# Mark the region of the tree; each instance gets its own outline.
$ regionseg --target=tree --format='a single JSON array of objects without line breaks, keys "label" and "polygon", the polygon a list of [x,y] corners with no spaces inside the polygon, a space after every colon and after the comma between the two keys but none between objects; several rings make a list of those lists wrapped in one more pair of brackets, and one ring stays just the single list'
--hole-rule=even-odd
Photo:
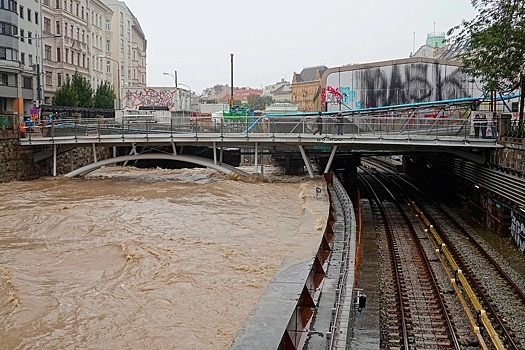
[{"label": "tree", "polygon": [[265,109],[267,105],[271,104],[273,101],[271,97],[271,96],[250,95],[247,98],[248,109],[249,108],[255,110],[263,110]]},{"label": "tree", "polygon": [[94,107],[97,108],[111,109],[114,108],[114,102],[116,95],[113,87],[107,82],[102,82],[98,87],[95,94],[94,99]]},{"label": "tree", "polygon": [[523,109],[525,94],[525,7],[522,0],[471,0],[473,6],[478,12],[477,16],[469,21],[464,21],[459,25],[449,30],[448,34],[453,36],[448,40],[459,46],[465,46],[465,51],[461,56],[463,63],[463,71],[475,78],[479,78],[486,92],[497,91],[501,93],[509,93],[521,87],[520,123],[523,119]]},{"label": "tree", "polygon": [[68,80],[57,90],[53,99],[53,105],[74,107],[78,106],[78,102],[79,100],[78,96],[76,92],[72,87],[70,81]]},{"label": "tree", "polygon": [[72,78],[71,85],[76,92],[78,96],[78,107],[84,107],[89,108],[93,107],[93,90],[90,83],[88,82],[86,78],[81,75],[76,71]]}]

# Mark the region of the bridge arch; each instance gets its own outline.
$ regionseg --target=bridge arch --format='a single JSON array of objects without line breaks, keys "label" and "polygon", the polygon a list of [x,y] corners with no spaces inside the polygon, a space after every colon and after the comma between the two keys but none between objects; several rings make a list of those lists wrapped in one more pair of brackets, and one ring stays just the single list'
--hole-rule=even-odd
[{"label": "bridge arch", "polygon": [[181,161],[199,165],[211,168],[230,176],[234,175],[244,177],[250,176],[250,174],[242,170],[230,165],[222,163],[218,165],[209,159],[201,157],[189,155],[180,155],[157,153],[143,153],[145,154],[130,155],[115,157],[93,163],[70,172],[65,175],[67,177],[84,176],[89,173],[104,166],[128,161],[152,159]]}]

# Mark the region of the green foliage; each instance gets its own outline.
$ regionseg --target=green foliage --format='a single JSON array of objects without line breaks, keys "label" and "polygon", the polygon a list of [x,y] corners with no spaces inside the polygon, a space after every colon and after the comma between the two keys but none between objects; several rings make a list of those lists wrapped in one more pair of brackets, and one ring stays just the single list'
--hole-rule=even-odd
[{"label": "green foliage", "polygon": [[77,107],[79,104],[79,99],[75,89],[74,90],[72,86],[69,80],[68,80],[57,90],[53,99],[53,105],[60,106],[66,106]]},{"label": "green foliage", "polygon": [[273,99],[269,96],[251,95],[250,94],[247,98],[247,104],[249,109],[256,110],[265,110],[266,106],[272,103]]},{"label": "green foliage", "polygon": [[82,76],[76,71],[72,78],[71,85],[76,92],[78,96],[78,107],[84,107],[89,108],[93,107],[93,90],[90,83],[86,78]]},{"label": "green foliage", "polygon": [[116,95],[113,87],[107,82],[103,82],[103,83],[99,85],[95,94],[94,99],[94,107],[97,108],[110,109],[114,108],[114,102]]},{"label": "green foliage", "polygon": [[525,7],[522,0],[471,0],[473,7],[479,12],[473,20],[463,22],[449,31],[449,35],[454,34],[449,40],[452,44],[465,46],[465,53],[461,56],[464,65],[463,71],[475,78],[479,78],[486,91],[498,91],[502,93],[508,93],[518,88],[525,73]]}]

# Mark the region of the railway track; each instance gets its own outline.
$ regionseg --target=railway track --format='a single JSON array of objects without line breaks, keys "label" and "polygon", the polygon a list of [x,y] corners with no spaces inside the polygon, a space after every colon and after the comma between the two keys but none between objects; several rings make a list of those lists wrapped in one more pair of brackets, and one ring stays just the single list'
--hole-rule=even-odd
[{"label": "railway track", "polygon": [[[512,349],[525,349],[525,277],[516,272],[506,264],[504,259],[500,256],[471,229],[467,229],[468,225],[458,217],[451,214],[450,210],[434,202],[422,193],[405,179],[391,173],[387,176],[397,185],[397,191],[407,192],[414,201],[411,204],[412,209],[417,215],[424,229],[428,233],[429,241],[433,241],[435,249],[439,253],[438,257],[444,262],[446,273],[452,276],[452,280],[469,304],[466,313],[471,313],[475,315],[475,320],[470,320],[472,330],[477,334],[481,348]],[[465,327],[456,325],[457,330]],[[385,171],[384,167],[377,165]]]},{"label": "railway track", "polygon": [[372,174],[363,172],[360,177],[370,198],[373,213],[379,221],[383,222],[381,236],[386,238],[381,244],[388,254],[384,254],[384,265],[389,267],[388,272],[383,272],[381,277],[384,292],[382,296],[383,312],[382,328],[380,349],[400,348],[405,349],[461,349],[460,344],[456,334],[437,280],[431,267],[431,263],[427,257],[421,239],[413,228],[415,224],[396,203],[394,196]]}]

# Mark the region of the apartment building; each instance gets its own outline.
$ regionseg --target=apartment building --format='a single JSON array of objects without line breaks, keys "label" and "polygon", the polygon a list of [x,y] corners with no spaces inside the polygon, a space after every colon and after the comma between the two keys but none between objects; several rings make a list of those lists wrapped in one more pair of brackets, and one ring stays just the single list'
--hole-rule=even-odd
[{"label": "apartment building", "polygon": [[42,36],[43,58],[43,81],[42,88],[44,92],[43,103],[48,105],[52,103],[52,98],[58,89],[77,72],[86,78],[90,77],[90,55],[91,48],[89,19],[90,15],[88,0],[42,0],[43,20]]},{"label": "apartment building", "polygon": [[146,57],[147,41],[140,25],[139,21],[133,16],[132,31],[132,68],[133,70],[131,83],[131,87],[146,87]]},{"label": "apartment building", "polygon": [[[111,83],[115,89],[117,98],[121,98],[124,87],[129,86],[146,86],[146,40],[139,23],[123,1],[105,0],[42,0],[43,23],[41,40],[43,48],[43,103],[50,104],[56,91],[77,72],[88,80],[94,90],[104,81]],[[132,76],[136,66],[136,81]],[[136,51],[132,57],[132,46]],[[24,0],[32,3],[36,0]],[[135,37],[137,42],[132,42]],[[136,57],[136,62],[131,58]]]},{"label": "apartment building", "polygon": [[30,110],[38,101],[41,92],[37,87],[37,79],[41,70],[41,62],[42,52],[40,44],[42,39],[41,24],[41,5],[40,0],[2,0],[0,4],[0,113],[16,113],[21,116],[30,114]]},{"label": "apartment building", "polygon": [[137,18],[133,14],[123,1],[113,0],[103,0],[106,5],[113,11],[113,15],[111,24],[112,36],[114,44],[111,48],[111,54],[112,62],[118,62],[119,66],[120,82],[120,89],[135,87],[142,87],[146,86],[146,40]]}]

